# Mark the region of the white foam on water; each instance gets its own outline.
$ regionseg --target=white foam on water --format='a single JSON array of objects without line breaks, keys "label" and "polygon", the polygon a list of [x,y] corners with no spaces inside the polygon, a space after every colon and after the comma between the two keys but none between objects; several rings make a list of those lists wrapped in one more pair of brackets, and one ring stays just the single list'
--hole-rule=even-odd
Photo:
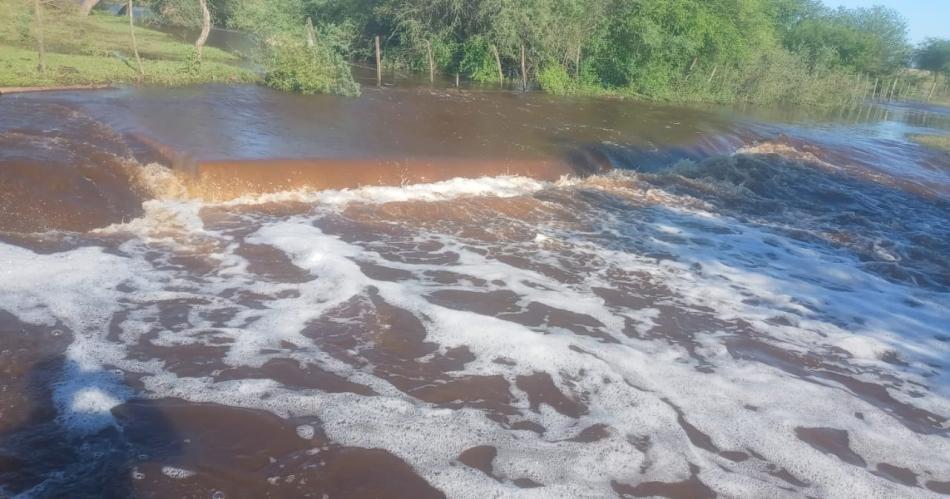
[{"label": "white foam on water", "polygon": [[141,262],[107,253],[100,248],[85,247],[66,252],[45,255],[7,244],[0,244],[0,308],[16,315],[19,320],[32,324],[53,327],[64,327],[72,333],[73,341],[66,351],[62,379],[55,383],[53,397],[58,407],[60,420],[77,432],[86,433],[94,432],[114,422],[110,410],[126,399],[130,392],[113,373],[103,370],[101,360],[125,355],[124,346],[103,342],[103,333],[113,312],[120,310],[118,286],[132,280],[136,272],[147,272],[149,267]]},{"label": "white foam on water", "polygon": [[193,471],[189,470],[170,466],[163,466],[161,469],[162,474],[168,477],[173,479],[180,480],[190,478],[197,474]]},{"label": "white foam on water", "polygon": [[301,439],[308,440],[312,440],[315,434],[315,430],[313,426],[309,425],[299,425],[296,429],[297,434]]},{"label": "white foam on water", "polygon": [[[411,184],[402,186],[367,186],[349,189],[313,191],[304,189],[300,190],[245,196],[219,203],[221,205],[232,206],[290,201],[322,204],[336,206],[354,203],[371,203],[378,204],[392,202],[419,201],[442,201],[459,198],[480,196],[511,197],[533,193],[543,189],[552,183],[519,176],[496,176],[498,177],[458,178],[432,183]],[[573,182],[566,177],[559,182]]]},{"label": "white foam on water", "polygon": [[[923,480],[950,478],[948,424],[929,432],[914,432],[893,412],[832,378],[805,379],[776,365],[733,357],[726,342],[737,334],[712,321],[743,321],[764,342],[794,353],[838,355],[852,378],[878,384],[890,378],[886,393],[900,402],[941,415],[950,414],[947,370],[928,366],[950,358],[947,343],[936,340],[950,322],[945,294],[907,287],[862,271],[853,255],[799,241],[702,210],[663,204],[625,213],[592,210],[583,214],[605,233],[625,238],[610,244],[553,222],[530,225],[536,237],[495,248],[531,256],[532,261],[559,266],[556,251],[567,250],[586,269],[569,285],[541,272],[508,264],[478,247],[480,243],[406,224],[418,241],[436,241],[458,257],[451,265],[385,259],[372,244],[349,243],[314,226],[320,218],[346,204],[413,200],[433,202],[477,196],[565,195],[575,189],[603,189],[599,179],[548,184],[506,177],[406,187],[300,194],[320,209],[309,215],[267,220],[245,241],[275,247],[315,278],[306,282],[280,283],[249,273],[230,236],[205,228],[195,206],[157,202],[146,210],[152,218],[109,229],[139,235],[121,247],[122,257],[91,247],[45,256],[0,243],[0,307],[33,324],[66,324],[77,336],[69,350],[76,386],[64,387],[56,402],[69,426],[82,428],[131,395],[103,370],[106,365],[143,375],[144,397],[172,397],[266,410],[283,417],[317,417],[330,440],[341,445],[385,449],[408,462],[421,476],[452,497],[571,497],[615,495],[610,483],[677,482],[690,477],[690,463],[699,466],[699,480],[725,496],[787,496],[789,484],[771,474],[782,469],[810,484],[800,492],[823,497],[889,497],[928,493],[891,482],[818,450],[795,437],[797,427],[847,430],[851,449],[873,466],[885,462],[910,469]],[[443,352],[465,346],[475,358],[450,376],[501,376],[509,383],[519,420],[541,424],[546,431],[506,430],[476,408],[449,409],[417,400],[373,373],[372,367],[355,367],[322,351],[302,332],[313,320],[331,316],[350,300],[366,296],[371,287],[388,304],[410,312],[426,327],[426,339]],[[151,343],[170,347],[209,344],[211,338],[226,339],[225,365],[256,368],[277,357],[315,364],[350,381],[369,385],[379,397],[291,388],[271,379],[222,380],[177,375],[162,360],[134,361],[126,350],[153,330],[159,302],[193,300],[185,324],[158,332]],[[437,305],[429,296],[437,291],[511,291],[522,308],[532,302],[595,319],[615,343],[555,325],[528,326],[498,317]],[[178,240],[154,238],[154,223],[219,241],[213,255],[220,271],[196,278],[181,270],[154,267],[144,255],[168,250]],[[518,376],[547,373],[558,390],[587,408],[575,419],[544,403],[532,412],[529,394],[516,387]],[[592,288],[614,288],[616,274],[645,277],[669,290],[658,297],[644,291],[648,307],[634,308],[607,303]],[[661,332],[667,309],[704,316],[690,349]],[[480,445],[495,446],[494,477],[456,462],[463,450]],[[716,449],[763,456],[736,462],[691,442],[682,421],[704,433]],[[363,273],[358,262],[372,262],[416,276],[394,282],[374,279]],[[448,270],[469,277],[447,286],[420,277],[428,272]],[[605,438],[587,443],[570,440],[595,423],[607,427]],[[267,297],[262,306],[248,306],[232,297],[235,289]],[[119,310],[128,313],[115,338],[107,339],[109,319]],[[523,477],[546,485],[541,489],[519,489],[512,482]],[[235,309],[224,322],[209,319],[210,311]],[[300,438],[312,439],[317,429],[306,424],[296,428]],[[894,351],[907,366],[888,364],[882,356]],[[636,335],[625,335],[630,322]]]}]

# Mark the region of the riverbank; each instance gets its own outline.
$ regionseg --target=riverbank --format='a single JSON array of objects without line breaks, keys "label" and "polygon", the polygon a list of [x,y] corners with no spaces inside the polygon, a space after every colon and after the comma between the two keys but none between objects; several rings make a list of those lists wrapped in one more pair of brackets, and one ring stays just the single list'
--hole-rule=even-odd
[{"label": "riverbank", "polygon": [[909,137],[914,141],[918,143],[932,148],[939,149],[950,152],[950,136],[926,135],[913,135]]},{"label": "riverbank", "polygon": [[47,9],[44,13],[44,36],[46,48],[46,71],[39,71],[32,9],[22,2],[0,0],[0,87],[40,87],[86,85],[105,85],[131,83],[167,86],[176,86],[212,82],[250,82],[259,79],[255,73],[240,66],[242,61],[238,56],[212,47],[204,48],[202,64],[193,63],[194,46],[159,31],[136,25],[135,32],[144,75],[140,76],[131,48],[127,18],[98,13],[82,18],[72,11]]}]

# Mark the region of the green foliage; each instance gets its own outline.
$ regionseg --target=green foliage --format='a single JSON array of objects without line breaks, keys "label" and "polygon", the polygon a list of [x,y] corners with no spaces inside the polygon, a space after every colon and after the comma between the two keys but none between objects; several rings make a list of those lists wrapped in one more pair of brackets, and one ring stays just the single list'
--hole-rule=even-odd
[{"label": "green foliage", "polygon": [[490,44],[482,37],[476,36],[463,43],[461,51],[462,55],[459,65],[459,72],[472,80],[484,83],[494,83],[498,82],[498,73],[496,64]]},{"label": "green foliage", "polygon": [[16,29],[18,42],[27,43],[33,39],[32,29],[33,23],[33,18],[32,14],[26,11],[21,11],[16,17]]},{"label": "green foliage", "polygon": [[157,14],[158,20],[162,23],[176,26],[195,27],[200,27],[202,16],[200,6],[197,0],[148,0],[148,4],[152,11]]},{"label": "green foliage", "polygon": [[200,75],[202,61],[197,49],[198,48],[192,47],[185,62],[184,68],[184,72],[194,78]]},{"label": "green foliage", "polygon": [[[199,2],[195,0],[139,0],[142,4],[147,4],[157,16],[157,21],[162,24],[194,28],[200,27],[202,22],[202,13]],[[224,26],[229,18],[233,15],[232,10],[235,4],[234,0],[208,0],[208,6],[212,16],[212,24],[216,26]]]},{"label": "green foliage", "polygon": [[923,43],[915,54],[915,58],[918,68],[930,71],[936,73],[942,73],[950,75],[950,39],[945,39],[929,38]]},{"label": "green foliage", "polygon": [[359,86],[353,78],[346,56],[351,55],[351,44],[353,25],[351,21],[343,20],[339,23],[315,23],[312,44],[306,29],[308,17],[312,17],[315,2],[306,0],[234,0],[230,6],[228,26],[257,34],[261,44],[260,57],[264,72],[264,82],[273,88],[306,94],[324,93],[354,96],[359,94]]},{"label": "green foliage", "polygon": [[33,9],[30,3],[19,0],[0,0],[0,86],[27,86],[138,83],[172,86],[218,81],[223,82],[255,82],[258,78],[254,73],[241,67],[241,60],[236,56],[212,47],[205,47],[202,66],[196,67],[189,65],[195,47],[189,43],[184,43],[165,33],[142,27],[136,27],[136,36],[146,76],[140,80],[136,69],[132,69],[122,60],[130,54],[127,18],[95,13],[87,18],[79,18],[73,9],[49,7],[44,13],[44,33],[47,49],[47,71],[41,75],[36,71],[37,61],[32,33],[26,41],[20,35],[16,19]]},{"label": "green foliage", "polygon": [[912,52],[907,41],[907,24],[896,11],[882,7],[828,10],[820,6],[812,6],[799,20],[790,27],[784,41],[787,48],[813,58],[824,52],[833,52],[832,64],[854,71],[877,75],[890,74],[906,65]]},{"label": "green foliage", "polygon": [[265,68],[264,80],[267,85],[280,90],[309,94],[325,93],[352,96],[359,95],[359,86],[353,79],[347,62],[338,54],[323,45],[311,47],[298,43],[274,44],[269,50],[269,59]]},{"label": "green foliage", "polygon": [[537,79],[542,89],[549,93],[556,95],[573,95],[578,93],[579,87],[578,81],[569,75],[567,69],[560,63],[555,61],[551,61],[542,65],[537,75]]},{"label": "green foliage", "polygon": [[[819,0],[247,0],[210,0],[215,24],[253,33],[260,44],[258,57],[268,84],[291,91],[354,94],[357,90],[345,59],[374,60],[374,36],[381,36],[385,67],[428,73],[430,47],[437,72],[460,75],[479,82],[498,82],[497,49],[504,76],[521,75],[521,48],[525,48],[527,76],[546,91],[559,94],[608,94],[666,100],[822,104],[857,100],[867,93],[870,81],[902,78],[903,86],[920,95],[924,84],[904,71],[911,54],[904,21],[895,11],[885,8],[829,9]],[[147,0],[165,23],[196,27],[200,18],[196,0]],[[950,41],[929,41],[915,54],[919,68],[946,73]],[[179,50],[177,55],[188,78],[204,71],[189,52]],[[87,42],[74,51],[91,55],[104,53],[100,44]],[[19,25],[12,16],[9,23],[0,23],[0,33],[10,32],[15,38]],[[146,42],[140,49],[145,59],[168,56],[153,53]],[[316,34],[311,47],[305,26],[311,18]],[[947,85],[937,88],[933,78],[924,93],[935,87],[937,98]],[[17,4],[19,15],[25,15],[21,0],[0,0]],[[52,43],[79,44],[54,35]],[[108,37],[125,40],[124,29]]]}]

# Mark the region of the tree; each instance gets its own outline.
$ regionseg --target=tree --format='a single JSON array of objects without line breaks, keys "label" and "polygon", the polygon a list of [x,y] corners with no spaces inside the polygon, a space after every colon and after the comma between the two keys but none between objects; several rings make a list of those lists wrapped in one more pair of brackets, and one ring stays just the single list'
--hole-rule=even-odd
[{"label": "tree", "polygon": [[88,16],[91,12],[94,7],[99,3],[99,0],[82,0],[80,7],[80,14],[83,16]]},{"label": "tree", "polygon": [[207,4],[207,0],[198,0],[202,11],[202,27],[200,35],[195,45],[197,60],[199,64],[201,61],[203,47],[207,40],[210,33],[211,25],[211,15]]},{"label": "tree", "polygon": [[939,74],[950,75],[950,39],[945,39],[929,38],[922,43],[915,55],[916,64],[918,68],[930,71],[934,74],[934,80],[928,95],[928,101],[930,101],[936,88]]},{"label": "tree", "polygon": [[820,6],[804,7],[790,16],[791,22],[783,39],[785,46],[789,49],[803,54],[813,61],[828,59],[832,65],[877,76],[892,74],[907,64],[911,51],[907,38],[907,26],[903,18],[894,10],[878,6],[866,8],[828,10]]},{"label": "tree", "polygon": [[939,73],[950,74],[950,39],[944,39],[930,38],[925,40],[915,54],[915,61],[918,68],[930,71],[934,73]]},{"label": "tree", "polygon": [[133,53],[137,63],[140,78],[144,76],[144,70],[141,59],[138,52],[134,26],[134,9],[133,0],[128,0],[127,7],[127,11],[129,23],[131,46]]}]

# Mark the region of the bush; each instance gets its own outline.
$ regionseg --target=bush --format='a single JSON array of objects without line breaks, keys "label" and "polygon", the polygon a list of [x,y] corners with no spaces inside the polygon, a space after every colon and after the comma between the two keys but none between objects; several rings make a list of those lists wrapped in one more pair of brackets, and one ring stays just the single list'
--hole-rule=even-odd
[{"label": "bush", "polygon": [[272,44],[268,50],[268,57],[265,64],[264,80],[267,85],[278,90],[296,92],[304,94],[336,94],[348,96],[357,96],[360,92],[359,86],[353,78],[348,64],[343,57],[331,49],[321,45],[311,47],[301,44],[283,42]]},{"label": "bush", "polygon": [[569,75],[567,70],[563,65],[558,62],[553,61],[542,65],[537,74],[537,80],[543,90],[551,94],[558,95],[572,95],[578,93],[579,88],[577,82]]},{"label": "bush", "polygon": [[483,83],[495,83],[499,82],[496,62],[490,44],[482,37],[476,36],[466,41],[462,46],[462,54],[459,66],[460,72],[473,80]]}]

